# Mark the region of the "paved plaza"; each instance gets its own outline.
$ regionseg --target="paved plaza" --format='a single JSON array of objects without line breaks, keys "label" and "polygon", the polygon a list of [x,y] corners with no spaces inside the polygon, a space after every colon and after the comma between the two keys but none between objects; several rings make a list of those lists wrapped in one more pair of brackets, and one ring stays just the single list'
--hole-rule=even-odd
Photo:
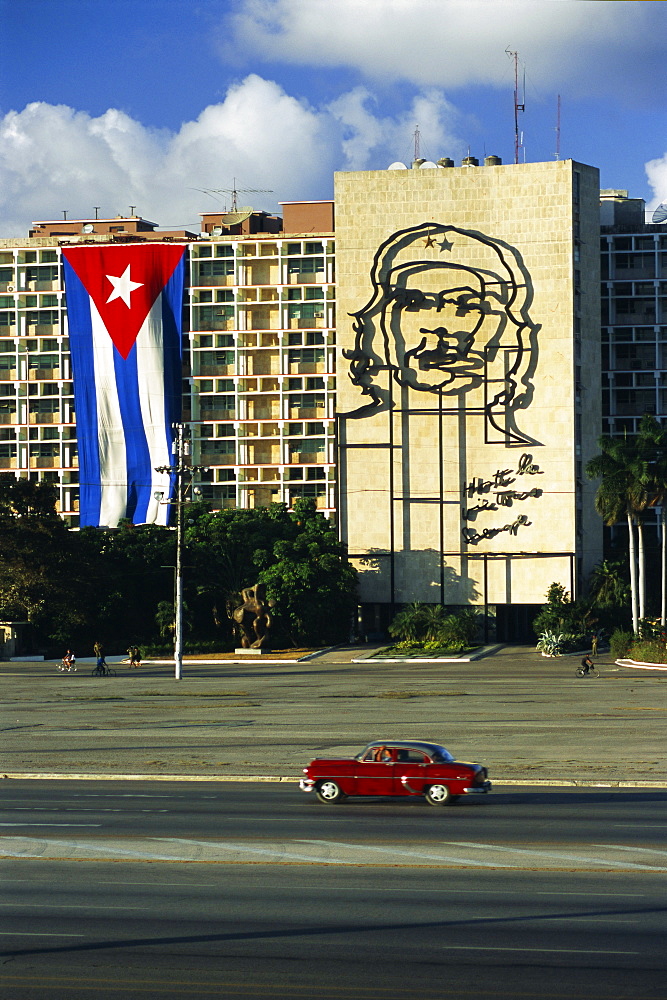
[{"label": "paved plaza", "polygon": [[441,742],[459,758],[486,763],[494,782],[538,782],[667,786],[667,672],[639,671],[617,665],[603,653],[598,659],[600,678],[579,680],[574,674],[579,657],[544,658],[531,647],[503,647],[477,661],[391,663],[362,658],[373,649],[347,646],[298,662],[247,659],[209,663],[185,661],[182,680],[175,681],[173,665],[149,663],[134,671],[121,662],[115,677],[91,678],[91,664],[79,661],[77,674],[61,674],[55,662],[0,662],[0,773],[9,776],[74,775],[268,779],[296,780],[310,757],[355,752],[373,738],[419,738]]}]

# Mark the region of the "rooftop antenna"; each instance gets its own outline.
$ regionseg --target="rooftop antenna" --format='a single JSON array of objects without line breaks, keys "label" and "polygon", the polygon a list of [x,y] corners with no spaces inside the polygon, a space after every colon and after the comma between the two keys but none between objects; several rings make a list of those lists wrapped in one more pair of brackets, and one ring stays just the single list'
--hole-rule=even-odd
[{"label": "rooftop antenna", "polygon": [[514,131],[515,135],[514,146],[514,163],[518,165],[519,159],[519,149],[521,144],[518,121],[518,116],[519,112],[525,112],[525,67],[523,75],[523,87],[522,102],[519,102],[518,61],[518,52],[509,50],[509,48],[505,50],[507,55],[514,60],[514,75],[515,79],[514,90]]},{"label": "rooftop antenna", "polygon": [[66,221],[67,219],[67,214],[68,214],[67,210],[63,210],[63,220]]},{"label": "rooftop antenna", "polygon": [[130,205],[130,217],[135,217],[135,212],[136,206],[134,205]]},{"label": "rooftop antenna", "polygon": [[234,185],[232,189],[205,189],[193,188],[214,197],[220,194],[231,194],[232,198],[231,203],[230,212],[234,213],[239,211],[237,197],[239,193],[273,193],[273,189],[240,189],[236,187],[236,180],[234,177]]},{"label": "rooftop antenna", "polygon": [[555,130],[556,136],[556,140],[555,159],[560,160],[560,144],[561,122],[561,95],[558,93],[557,102],[557,121]]},{"label": "rooftop antenna", "polygon": [[415,128],[413,136],[414,138],[414,160],[418,160],[420,157],[420,134],[419,125],[417,124]]},{"label": "rooftop antenna", "polygon": [[100,206],[94,206],[95,215],[95,219],[98,220],[98,213],[100,209]]}]

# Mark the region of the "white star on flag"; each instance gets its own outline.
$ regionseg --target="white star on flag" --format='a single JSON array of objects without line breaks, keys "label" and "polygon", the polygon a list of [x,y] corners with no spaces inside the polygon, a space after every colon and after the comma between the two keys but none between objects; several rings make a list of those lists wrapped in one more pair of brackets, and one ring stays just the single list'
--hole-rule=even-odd
[{"label": "white star on flag", "polygon": [[130,265],[128,264],[123,274],[119,276],[106,275],[107,279],[113,284],[113,290],[107,300],[107,304],[120,297],[129,309],[131,306],[130,297],[132,291],[139,287],[142,287],[143,283],[132,281],[130,277]]}]

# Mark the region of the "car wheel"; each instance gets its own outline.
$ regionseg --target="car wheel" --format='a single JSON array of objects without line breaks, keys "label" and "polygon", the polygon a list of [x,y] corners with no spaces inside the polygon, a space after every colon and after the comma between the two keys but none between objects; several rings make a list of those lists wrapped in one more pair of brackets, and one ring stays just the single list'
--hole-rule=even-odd
[{"label": "car wheel", "polygon": [[447,785],[441,784],[433,784],[426,790],[425,795],[426,800],[430,805],[439,806],[449,804],[453,798]]},{"label": "car wheel", "polygon": [[318,783],[316,787],[316,792],[318,799],[322,802],[332,804],[340,801],[345,797],[337,783],[329,778]]}]

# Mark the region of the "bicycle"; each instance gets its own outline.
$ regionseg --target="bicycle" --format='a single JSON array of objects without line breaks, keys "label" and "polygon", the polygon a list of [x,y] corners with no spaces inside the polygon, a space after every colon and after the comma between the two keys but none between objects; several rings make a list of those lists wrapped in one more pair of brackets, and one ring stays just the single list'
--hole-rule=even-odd
[{"label": "bicycle", "polygon": [[589,676],[598,678],[600,676],[599,672],[596,666],[593,664],[587,668],[582,665],[577,667],[575,673],[577,677],[585,677]]},{"label": "bicycle", "polygon": [[116,670],[112,668],[105,664],[97,664],[91,672],[91,676],[95,677],[110,676],[116,676]]}]

